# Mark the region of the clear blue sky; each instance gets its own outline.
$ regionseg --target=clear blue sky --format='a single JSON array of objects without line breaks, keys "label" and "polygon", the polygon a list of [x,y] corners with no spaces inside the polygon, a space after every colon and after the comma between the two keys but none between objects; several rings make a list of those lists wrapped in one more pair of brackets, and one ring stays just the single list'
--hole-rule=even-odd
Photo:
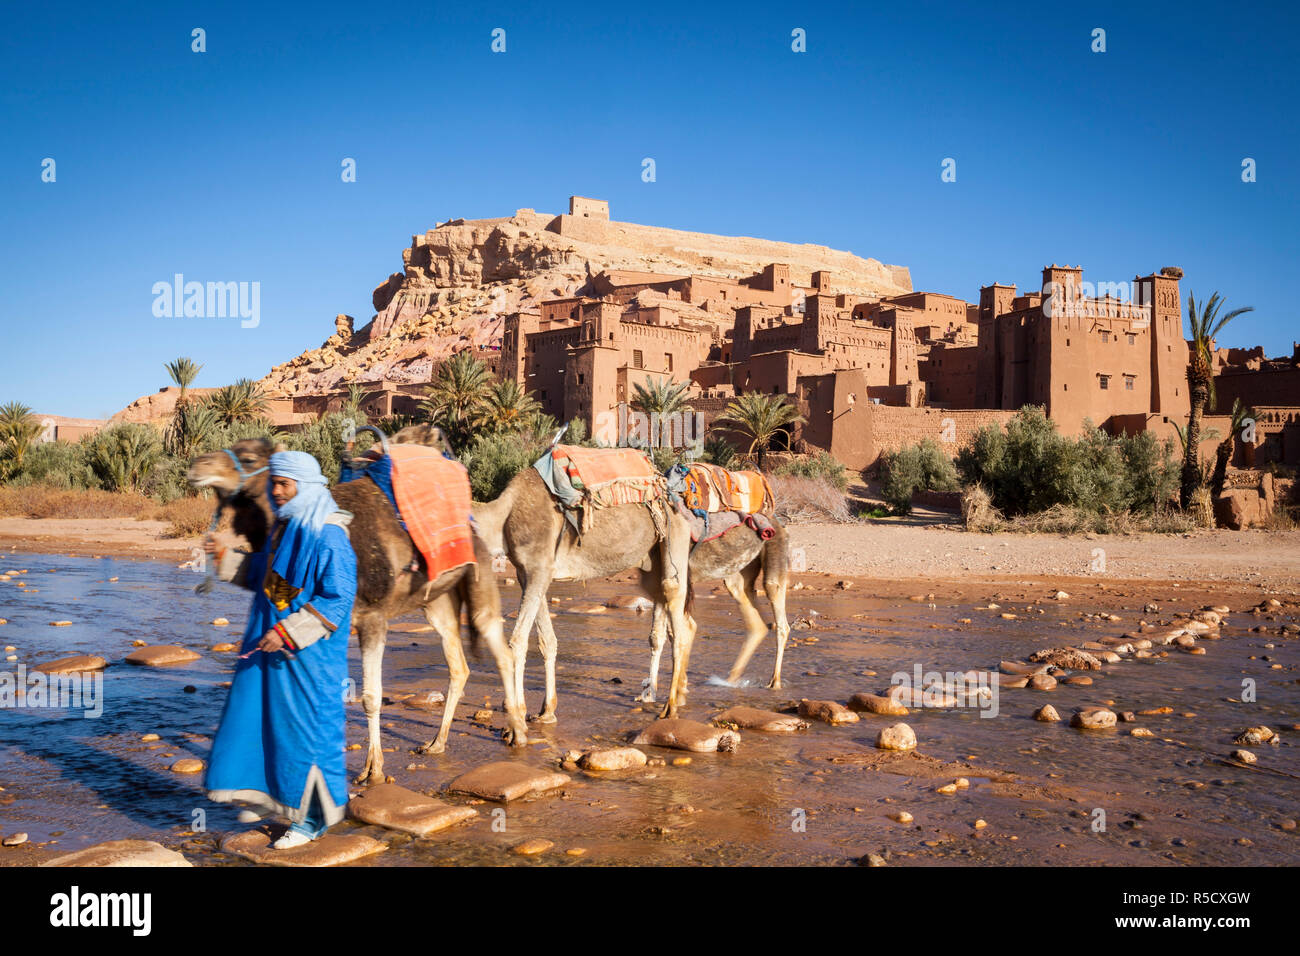
[{"label": "clear blue sky", "polygon": [[[1185,268],[1184,290],[1222,292],[1230,306],[1255,305],[1220,342],[1289,353],[1298,329],[1293,288],[1297,269],[1297,14],[1244,3],[981,5],[972,3],[683,5],[656,3],[471,7],[451,4],[4,4],[0,32],[0,322],[0,402],[18,399],[44,413],[102,417],[167,383],[162,363],[183,354],[203,363],[202,387],[258,376],[331,335],[336,312],[370,321],[372,288],[397,269],[410,236],[448,218],[509,215],[518,206],[559,213],[571,193],[609,199],[614,219],[711,232],[818,243],[910,267],[915,287],[976,299],[979,285],[998,280],[1036,289],[1045,263],[1083,264],[1085,279],[1122,282],[1171,264]],[[260,282],[261,325],[244,330],[237,319],[154,317],[152,285],[179,272],[191,280]],[[340,181],[342,158],[356,158],[357,183]],[[190,52],[193,27],[206,29],[207,53]],[[642,157],[657,160],[657,182],[641,182]],[[1241,182],[1242,158],[1256,159],[1258,182]],[[940,182],[943,158],[957,160],[957,182]],[[807,53],[791,52],[793,28],[806,30]],[[57,182],[41,182],[43,158],[56,159]],[[506,53],[490,51],[494,27],[506,29]],[[1095,27],[1106,29],[1106,53],[1090,51]]]}]

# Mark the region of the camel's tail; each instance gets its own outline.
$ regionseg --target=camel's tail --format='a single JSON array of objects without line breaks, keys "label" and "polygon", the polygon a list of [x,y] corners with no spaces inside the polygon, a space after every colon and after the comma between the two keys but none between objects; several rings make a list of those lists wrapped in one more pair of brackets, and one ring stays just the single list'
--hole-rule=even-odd
[{"label": "camel's tail", "polygon": [[791,567],[789,547],[789,537],[784,527],[777,522],[773,522],[776,533],[763,544],[762,559],[765,591],[778,586],[784,587],[787,583]]},{"label": "camel's tail", "polygon": [[471,511],[476,532],[493,556],[505,554],[504,535],[504,527],[513,506],[516,493],[513,481],[496,500],[489,502],[473,502]]}]

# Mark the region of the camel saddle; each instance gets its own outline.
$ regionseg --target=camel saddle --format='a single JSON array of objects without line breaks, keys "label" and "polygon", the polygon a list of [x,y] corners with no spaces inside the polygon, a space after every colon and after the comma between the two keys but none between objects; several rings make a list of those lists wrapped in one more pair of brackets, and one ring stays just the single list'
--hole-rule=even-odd
[{"label": "camel saddle", "polygon": [[774,495],[765,475],[755,471],[731,471],[716,465],[693,461],[689,466],[676,466],[680,473],[683,469],[681,497],[686,508],[694,513],[713,514],[726,511],[737,512],[742,516],[754,514],[770,514],[775,505]]},{"label": "camel saddle", "polygon": [[666,494],[666,479],[656,471],[652,461],[643,451],[631,448],[591,448],[561,444],[554,446],[533,465],[554,496],[563,505],[567,519],[581,533],[588,529],[596,509],[622,504],[651,504],[664,501]]},{"label": "camel saddle", "polygon": [[344,466],[341,482],[369,477],[393,504],[399,521],[410,536],[425,565],[427,578],[432,581],[445,572],[475,562],[471,516],[471,489],[467,471],[463,465],[444,456],[440,450],[429,446],[412,444],[390,444],[387,456],[373,449],[358,461],[369,462],[359,471]]}]

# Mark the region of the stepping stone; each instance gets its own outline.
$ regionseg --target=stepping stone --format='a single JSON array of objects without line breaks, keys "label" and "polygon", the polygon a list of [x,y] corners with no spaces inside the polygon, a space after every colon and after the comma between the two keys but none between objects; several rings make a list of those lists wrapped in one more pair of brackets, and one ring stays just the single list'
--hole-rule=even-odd
[{"label": "stepping stone", "polygon": [[883,696],[866,693],[857,693],[848,702],[848,706],[851,710],[887,716],[905,716],[909,713],[908,709],[896,700]]},{"label": "stepping stone", "polygon": [[588,615],[605,613],[608,609],[605,604],[583,603],[581,604],[573,604],[561,609],[567,613],[576,614],[586,614]]},{"label": "stepping stone", "polygon": [[643,751],[631,747],[624,747],[591,751],[583,754],[577,762],[584,769],[594,771],[613,771],[638,768],[646,766],[647,758]]},{"label": "stepping stone", "polygon": [[505,802],[529,795],[543,793],[561,788],[571,780],[567,774],[543,770],[511,761],[498,761],[481,766],[457,777],[446,787],[449,792],[467,793],[484,799]]},{"label": "stepping stone", "polygon": [[1005,674],[1031,676],[1035,674],[1048,672],[1049,664],[1032,664],[1015,661],[1002,661],[999,665],[999,670]]},{"label": "stepping stone", "polygon": [[775,733],[794,732],[807,729],[810,724],[796,716],[744,706],[737,706],[729,709],[712,718],[712,723],[719,726],[732,725],[740,729],[750,729],[762,732]]},{"label": "stepping stone", "polygon": [[699,752],[733,752],[739,747],[740,736],[738,732],[709,726],[695,721],[680,719],[662,719],[656,721],[634,736],[630,743]]},{"label": "stepping stone", "polygon": [[103,670],[107,665],[106,660],[102,657],[90,655],[77,655],[43,663],[31,669],[36,672],[58,675],[98,671]]},{"label": "stepping stone", "polygon": [[189,867],[193,865],[181,854],[152,841],[138,840],[121,840],[102,843],[61,856],[40,865],[47,867]]},{"label": "stepping stone", "polygon": [[798,712],[800,716],[809,718],[833,725],[838,725],[857,722],[860,720],[857,713],[833,701],[804,699],[800,701]]},{"label": "stepping stone", "polygon": [[221,851],[261,864],[297,867],[323,867],[345,864],[388,849],[384,843],[360,834],[326,834],[309,843],[289,849],[279,850],[271,848],[272,836],[263,830],[255,830],[232,835],[224,839],[220,846]]},{"label": "stepping stone", "polygon": [[164,666],[184,664],[198,659],[202,656],[191,650],[175,645],[153,645],[141,648],[128,655],[125,659],[130,664],[146,666]]},{"label": "stepping stone", "polygon": [[1083,729],[1108,729],[1116,727],[1117,715],[1105,707],[1092,707],[1076,712],[1071,719],[1070,726]]},{"label": "stepping stone", "polygon": [[384,783],[361,791],[349,801],[347,808],[348,817],[422,838],[479,815],[473,807],[446,804],[436,799],[393,784]]}]

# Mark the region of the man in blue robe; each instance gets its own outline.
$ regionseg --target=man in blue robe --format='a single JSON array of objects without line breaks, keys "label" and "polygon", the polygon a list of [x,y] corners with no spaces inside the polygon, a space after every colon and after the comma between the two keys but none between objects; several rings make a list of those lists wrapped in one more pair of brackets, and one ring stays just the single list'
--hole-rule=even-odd
[{"label": "man in blue robe", "polygon": [[276,518],[261,552],[250,554],[219,546],[210,536],[204,547],[217,563],[217,577],[255,591],[235,673],[212,750],[205,780],[209,799],[219,802],[242,801],[290,819],[292,826],[273,846],[281,850],[308,843],[343,818],[347,801],[344,703],[351,615],[357,584],[356,558],[346,529],[352,515],[338,509],[316,460],[306,453],[289,451],[270,456],[268,490]]}]

